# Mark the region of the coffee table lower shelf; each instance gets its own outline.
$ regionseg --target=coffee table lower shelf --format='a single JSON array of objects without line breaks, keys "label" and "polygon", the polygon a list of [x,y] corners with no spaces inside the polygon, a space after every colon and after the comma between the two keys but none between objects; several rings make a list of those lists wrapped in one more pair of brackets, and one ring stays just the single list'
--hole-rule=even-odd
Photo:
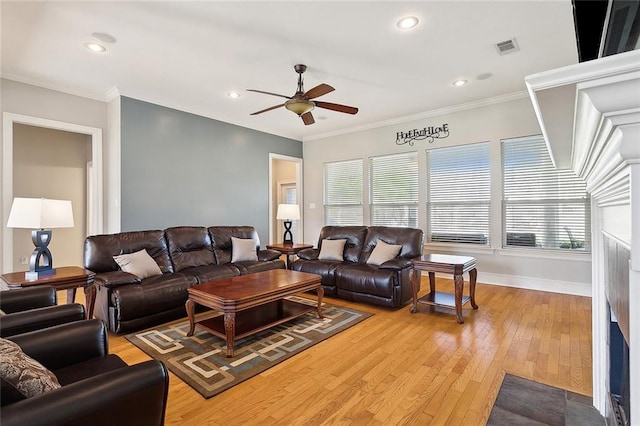
[{"label": "coffee table lower shelf", "polygon": [[[279,300],[240,311],[235,314],[235,329],[234,338],[239,339],[289,321],[312,311],[316,310],[316,306],[308,305],[285,299]],[[227,339],[227,335],[225,331],[224,314],[196,322],[196,326],[202,327],[212,334],[223,339]]]}]

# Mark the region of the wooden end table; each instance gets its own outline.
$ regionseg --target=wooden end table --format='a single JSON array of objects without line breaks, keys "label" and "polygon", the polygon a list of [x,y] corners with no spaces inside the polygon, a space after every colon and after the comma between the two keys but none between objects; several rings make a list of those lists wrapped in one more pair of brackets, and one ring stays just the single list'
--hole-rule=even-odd
[{"label": "wooden end table", "polygon": [[[413,272],[411,278],[413,297],[413,304],[410,310],[411,314],[417,312],[417,304],[423,304],[451,308],[455,308],[457,320],[458,324],[463,324],[464,320],[462,314],[462,305],[468,302],[470,302],[473,309],[478,309],[475,299],[475,291],[477,274],[476,263],[476,258],[464,256],[437,254],[426,254],[411,260],[413,267]],[[436,291],[435,276],[436,272],[453,274],[454,279],[455,295]],[[430,292],[418,299],[417,295],[420,284],[420,275],[421,271],[427,271],[429,275]],[[463,276],[464,272],[469,272],[470,279],[469,284],[469,296],[463,296],[463,287],[464,283]]]},{"label": "wooden end table", "polygon": [[[217,337],[226,339],[227,357],[234,357],[234,341],[293,319],[315,309],[319,318],[323,318],[321,307],[324,291],[321,285],[321,275],[280,269],[259,272],[200,284],[188,289],[188,299],[185,306],[190,322],[190,329],[186,336],[193,336],[196,324]],[[285,299],[285,297],[311,290],[317,290],[317,307]],[[215,317],[195,322],[195,303],[223,313]]]},{"label": "wooden end table", "polygon": [[86,301],[87,319],[92,318],[95,303],[96,293],[94,282],[95,273],[89,270],[79,267],[70,266],[56,268],[55,273],[43,275],[34,280],[27,280],[25,277],[25,272],[18,272],[3,274],[0,276],[10,289],[15,288],[43,285],[49,285],[53,287],[57,290],[67,290],[67,303],[74,303],[77,288],[83,287]]},{"label": "wooden end table", "polygon": [[313,248],[313,245],[304,244],[288,243],[276,244],[266,245],[267,249],[275,250],[286,256],[286,265],[287,269],[292,269],[293,258],[299,251],[310,248]]}]

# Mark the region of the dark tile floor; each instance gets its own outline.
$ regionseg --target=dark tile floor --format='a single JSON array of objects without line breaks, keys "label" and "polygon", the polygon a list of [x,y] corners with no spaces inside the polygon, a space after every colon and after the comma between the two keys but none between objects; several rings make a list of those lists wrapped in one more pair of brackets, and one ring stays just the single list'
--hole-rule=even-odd
[{"label": "dark tile floor", "polygon": [[515,376],[506,373],[487,424],[491,426],[515,425],[586,426],[605,425],[605,420],[592,405],[592,398]]}]

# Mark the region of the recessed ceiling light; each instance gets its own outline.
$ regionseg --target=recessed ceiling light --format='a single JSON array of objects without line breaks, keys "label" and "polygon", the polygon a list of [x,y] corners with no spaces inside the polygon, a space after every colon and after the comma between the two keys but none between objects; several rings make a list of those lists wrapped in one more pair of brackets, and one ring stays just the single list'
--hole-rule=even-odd
[{"label": "recessed ceiling light", "polygon": [[241,97],[239,93],[234,91],[231,91],[227,93],[227,96],[234,99]]},{"label": "recessed ceiling light", "polygon": [[404,30],[412,29],[413,28],[417,26],[419,22],[418,18],[414,16],[409,16],[403,18],[398,21],[396,25],[399,29]]},{"label": "recessed ceiling light", "polygon": [[480,74],[477,76],[476,77],[477,80],[483,80],[488,79],[492,77],[492,73],[482,73],[484,74]]},{"label": "recessed ceiling light", "polygon": [[468,80],[464,79],[459,79],[452,82],[452,85],[456,87],[460,87],[466,85],[468,82]]},{"label": "recessed ceiling light", "polygon": [[88,42],[83,45],[86,47],[86,48],[94,52],[105,52],[106,50],[107,49],[103,46],[97,43],[92,42]]},{"label": "recessed ceiling light", "polygon": [[91,34],[94,39],[104,43],[112,44],[117,42],[116,38],[110,35],[111,34],[95,32]]}]

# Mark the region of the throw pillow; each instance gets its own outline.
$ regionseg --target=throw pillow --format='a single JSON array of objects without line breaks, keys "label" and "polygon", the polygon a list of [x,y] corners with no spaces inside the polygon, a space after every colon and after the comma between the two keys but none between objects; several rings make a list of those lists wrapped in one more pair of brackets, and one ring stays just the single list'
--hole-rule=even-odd
[{"label": "throw pillow", "polygon": [[258,261],[257,251],[256,249],[257,245],[255,240],[251,239],[244,239],[233,237],[231,237],[232,243],[232,258],[231,262],[250,261]]},{"label": "throw pillow", "polygon": [[401,245],[396,245],[388,244],[382,240],[378,240],[373,250],[366,263],[373,265],[380,265],[385,262],[395,258],[399,254],[402,247]]},{"label": "throw pillow", "polygon": [[35,360],[24,353],[16,343],[10,340],[0,338],[0,377],[27,398],[45,393],[61,387],[55,375]]},{"label": "throw pillow", "polygon": [[113,258],[123,271],[135,275],[141,279],[153,276],[162,275],[162,273],[159,267],[155,261],[148,253],[145,249],[143,249],[137,252],[115,256]]},{"label": "throw pillow", "polygon": [[343,257],[344,247],[346,243],[346,239],[337,239],[333,240],[329,239],[323,239],[321,246],[320,251],[318,258],[320,260],[333,260],[344,261]]}]

